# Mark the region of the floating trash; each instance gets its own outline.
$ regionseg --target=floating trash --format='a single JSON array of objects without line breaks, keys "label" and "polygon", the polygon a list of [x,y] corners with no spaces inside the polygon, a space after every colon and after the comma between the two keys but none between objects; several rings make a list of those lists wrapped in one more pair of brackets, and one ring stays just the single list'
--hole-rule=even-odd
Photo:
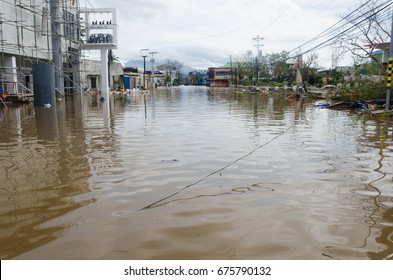
[{"label": "floating trash", "polygon": [[326,107],[330,107],[328,106],[332,105],[325,100],[321,100],[323,101],[319,101],[315,102],[314,107],[324,108]]}]

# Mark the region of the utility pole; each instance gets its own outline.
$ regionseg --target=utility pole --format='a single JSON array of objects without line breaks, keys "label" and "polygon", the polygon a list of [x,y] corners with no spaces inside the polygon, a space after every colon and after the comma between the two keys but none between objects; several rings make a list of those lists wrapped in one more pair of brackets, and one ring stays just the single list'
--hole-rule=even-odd
[{"label": "utility pole", "polygon": [[154,58],[154,54],[158,54],[159,53],[155,51],[152,51],[148,53],[151,55],[150,63],[151,61],[151,80],[153,81],[151,81],[155,86],[154,75],[154,64],[155,60]]},{"label": "utility pole", "polygon": [[143,73],[143,89],[146,89],[145,82],[146,66],[146,59],[147,55],[148,54],[144,53],[150,49],[141,49],[140,54],[141,57],[143,57],[144,66]]},{"label": "utility pole", "polygon": [[[386,111],[390,112],[390,100],[391,92],[392,80],[392,76],[393,70],[392,72],[393,62],[393,36],[391,36],[391,40],[390,43],[388,68],[389,68],[388,74],[387,89],[386,95],[385,110]],[[391,32],[393,32],[393,16],[392,14],[392,19]]]},{"label": "utility pole", "polygon": [[296,75],[296,79],[295,77],[296,84],[303,84],[303,76],[302,72],[303,64],[303,57],[301,54],[297,56],[297,64]]},{"label": "utility pole", "polygon": [[259,69],[259,65],[261,54],[260,47],[264,46],[260,43],[265,39],[262,37],[258,36],[251,39],[256,41],[256,45],[253,46],[257,47],[256,67],[257,77],[257,86],[259,83],[259,75],[260,77]]},{"label": "utility pole", "polygon": [[151,61],[151,69],[153,73],[155,60],[154,58],[154,54],[158,54],[158,52],[154,51],[148,53],[151,55],[150,63]]},{"label": "utility pole", "polygon": [[233,87],[233,72],[232,61],[232,57],[230,54],[230,62],[231,72],[230,70],[231,78],[231,87]]}]

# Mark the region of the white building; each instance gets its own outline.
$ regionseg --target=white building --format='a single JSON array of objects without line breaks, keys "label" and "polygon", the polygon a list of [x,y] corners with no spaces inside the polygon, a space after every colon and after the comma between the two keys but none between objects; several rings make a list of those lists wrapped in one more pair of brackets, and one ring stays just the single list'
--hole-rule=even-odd
[{"label": "white building", "polygon": [[55,64],[55,83],[57,94],[61,95],[74,93],[79,91],[80,59],[81,48],[78,0],[19,0],[7,1],[3,0],[0,6],[0,87],[9,93],[14,94],[31,91],[33,82],[32,65],[41,62]]},{"label": "white building", "polygon": [[[82,88],[94,86],[94,79],[98,76],[97,88],[102,88],[102,84],[107,84],[107,78],[108,74],[106,64],[108,49],[117,49],[117,27],[115,9],[87,9],[79,6],[79,0],[0,0],[0,92],[5,91],[10,94],[15,94],[33,92],[33,65],[40,63],[54,64],[55,78],[55,89],[57,96],[82,92]],[[96,50],[101,51],[101,69],[95,71],[96,63],[91,63],[93,73],[89,73],[90,69],[85,64],[82,70],[82,50]],[[87,83],[87,77],[93,77]]]},{"label": "white building", "polygon": [[[82,37],[84,50],[100,51],[100,86],[99,86],[101,93],[105,99],[108,99],[110,83],[112,84],[112,79],[108,67],[108,55],[112,49],[117,49],[117,34],[116,11],[112,8],[97,8],[91,9],[83,8],[85,9],[80,9],[79,16],[81,20],[81,28],[84,32]],[[91,73],[89,73],[89,69],[85,68],[88,71],[83,74],[91,77],[86,77],[90,82],[90,87],[94,89],[97,85],[97,78]],[[84,88],[87,84],[89,88],[89,83],[84,83]],[[94,70],[94,66],[91,62],[86,65],[93,65]]]}]

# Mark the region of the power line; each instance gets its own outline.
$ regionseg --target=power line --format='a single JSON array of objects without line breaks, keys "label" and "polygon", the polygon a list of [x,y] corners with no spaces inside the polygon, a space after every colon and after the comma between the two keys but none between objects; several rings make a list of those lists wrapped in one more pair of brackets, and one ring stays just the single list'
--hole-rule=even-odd
[{"label": "power line", "polygon": [[[186,43],[214,38],[220,37],[223,36],[228,35],[228,34],[232,36],[234,33],[238,33],[242,31],[250,29],[254,29],[259,26],[264,25],[263,30],[266,30],[272,26],[278,21],[280,20],[286,22],[287,22],[287,19],[283,18],[283,16],[290,7],[291,6],[287,5],[283,9],[273,20],[257,22],[253,24],[242,26],[238,28],[232,29],[217,33],[215,33],[204,36],[181,40],[164,42],[161,43],[157,42],[150,45],[157,46],[169,45],[173,44]],[[285,16],[289,16],[295,13],[296,12],[293,12],[288,14]],[[313,1],[311,0],[306,4],[308,4]],[[313,6],[316,7],[318,6]]]},{"label": "power line", "polygon": [[[301,52],[301,54],[305,54],[314,51],[318,50],[324,47],[329,46],[333,44],[336,39],[341,39],[343,35],[351,35],[351,32],[360,27],[368,20],[374,17],[379,20],[387,20],[390,13],[387,9],[392,5],[393,1],[387,1],[380,4],[373,9],[370,15],[370,10],[366,11],[361,14],[357,14],[355,18],[351,18],[355,13],[365,6],[365,4],[368,4],[372,1],[370,0],[349,14],[337,23],[327,29],[312,39],[292,50],[289,53],[301,48],[314,41],[314,42],[319,39],[328,38],[305,51]],[[337,27],[335,27],[345,20],[349,21]],[[355,34],[359,33],[361,31],[357,31]]]},{"label": "power line", "polygon": [[164,203],[164,201],[175,196],[184,191],[204,181],[210,177],[223,171],[236,163],[237,163],[250,156],[257,152],[259,150],[267,146],[279,138],[286,134],[296,126],[297,125],[291,125],[280,133],[264,143],[255,148],[246,154],[236,159],[217,170],[212,172],[204,177],[188,185],[183,187],[177,191],[154,202],[144,207],[139,209],[138,211],[146,210],[161,206],[166,203]]},{"label": "power line", "polygon": [[296,50],[301,48],[306,45],[326,35],[326,33],[327,33],[334,29],[333,28],[337,26],[341,23],[343,22],[353,14],[372,1],[376,1],[374,0],[370,0],[366,2],[352,12],[336,23],[325,30],[309,40],[297,47],[290,51],[288,52],[290,53]]}]

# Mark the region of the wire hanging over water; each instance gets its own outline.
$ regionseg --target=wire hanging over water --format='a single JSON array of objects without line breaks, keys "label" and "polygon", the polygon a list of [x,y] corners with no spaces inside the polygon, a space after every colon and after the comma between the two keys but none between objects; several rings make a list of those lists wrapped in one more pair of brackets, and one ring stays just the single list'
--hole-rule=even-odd
[{"label": "wire hanging over water", "polygon": [[156,207],[159,203],[164,201],[177,195],[183,191],[192,187],[202,182],[208,178],[214,175],[219,173],[236,163],[248,157],[256,152],[262,148],[268,145],[277,139],[284,135],[289,131],[295,127],[295,125],[292,125],[282,132],[266,142],[258,146],[248,153],[240,157],[221,168],[217,170],[212,172],[204,177],[184,187],[177,191],[146,206],[138,210],[138,211],[150,209]]}]

